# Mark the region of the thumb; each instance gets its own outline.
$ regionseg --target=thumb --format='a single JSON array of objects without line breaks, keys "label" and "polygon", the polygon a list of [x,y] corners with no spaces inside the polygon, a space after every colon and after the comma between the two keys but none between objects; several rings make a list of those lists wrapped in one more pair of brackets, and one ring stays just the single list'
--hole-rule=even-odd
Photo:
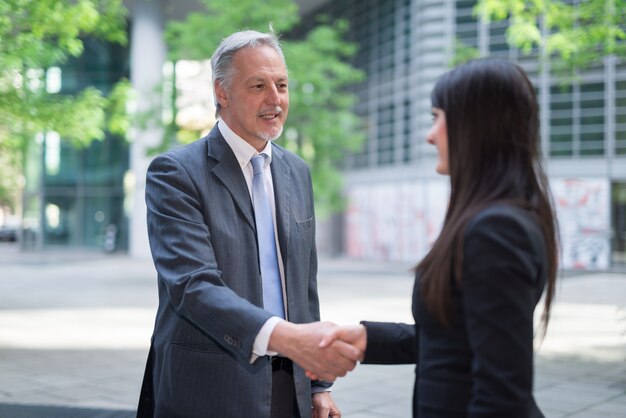
[{"label": "thumb", "polygon": [[320,349],[321,348],[325,348],[332,344],[332,342],[333,342],[339,338],[337,334],[338,334],[338,329],[334,329],[324,335],[319,344]]}]

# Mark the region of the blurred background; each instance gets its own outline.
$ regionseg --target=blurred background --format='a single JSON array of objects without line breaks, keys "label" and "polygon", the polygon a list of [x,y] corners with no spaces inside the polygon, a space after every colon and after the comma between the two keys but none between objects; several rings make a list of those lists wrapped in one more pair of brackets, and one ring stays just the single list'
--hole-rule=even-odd
[{"label": "blurred background", "polygon": [[0,59],[0,159],[3,167],[0,185],[0,241],[15,241],[23,251],[58,249],[118,252],[149,258],[145,223],[144,182],[146,167],[155,154],[175,145],[196,140],[215,124],[209,57],[223,36],[245,27],[268,31],[270,25],[281,34],[290,71],[291,112],[281,143],[304,157],[312,167],[317,201],[319,248],[323,254],[388,261],[415,261],[422,257],[439,231],[447,201],[447,180],[434,174],[435,150],[424,141],[431,120],[429,94],[435,79],[449,67],[475,56],[498,56],[519,62],[530,74],[540,101],[543,151],[559,215],[563,269],[623,271],[626,266],[626,63],[626,7],[621,0],[513,1],[343,0],[339,1],[245,0],[118,0],[73,2],[61,0],[24,1],[6,0],[0,7],[4,18]]},{"label": "blurred background", "polygon": [[[156,276],[149,254],[144,197],[146,168],[155,154],[202,137],[215,123],[209,58],[223,36],[244,28],[266,31],[271,27],[280,34],[290,74],[290,113],[280,144],[301,155],[311,165],[316,202],[322,319],[347,324],[362,320],[410,321],[411,267],[424,255],[439,232],[448,201],[448,179],[435,174],[436,150],[424,140],[431,122],[430,91],[438,76],[453,66],[474,57],[495,56],[516,61],[526,69],[536,90],[541,112],[542,151],[556,205],[561,237],[561,278],[547,337],[537,348],[535,393],[547,417],[626,418],[626,17],[626,0],[80,0],[1,0],[0,13],[0,417],[133,417],[156,309]],[[336,384],[335,394],[346,418],[410,417],[413,366],[362,366]]]}]

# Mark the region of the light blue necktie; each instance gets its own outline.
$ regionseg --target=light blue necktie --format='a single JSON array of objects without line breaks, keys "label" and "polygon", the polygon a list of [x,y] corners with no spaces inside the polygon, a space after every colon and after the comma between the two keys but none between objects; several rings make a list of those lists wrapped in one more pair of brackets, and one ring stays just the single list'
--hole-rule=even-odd
[{"label": "light blue necktie", "polygon": [[265,309],[282,318],[285,318],[282,288],[278,262],[273,220],[269,198],[264,185],[264,173],[265,154],[260,154],[251,159],[253,167],[252,195],[257,229],[257,237],[259,252],[263,289],[263,301]]}]

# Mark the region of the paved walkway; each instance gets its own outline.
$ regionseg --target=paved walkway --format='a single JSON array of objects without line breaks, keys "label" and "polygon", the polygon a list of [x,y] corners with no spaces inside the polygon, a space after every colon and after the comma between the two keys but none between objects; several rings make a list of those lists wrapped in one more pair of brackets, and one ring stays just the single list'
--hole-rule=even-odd
[{"label": "paved walkway", "polygon": [[[10,245],[0,245],[0,418],[133,417],[157,303],[154,269],[150,260],[139,260],[120,255],[58,253],[26,254],[18,252]],[[562,279],[547,337],[537,351],[535,395],[548,418],[626,418],[626,275],[602,273],[571,275]],[[319,282],[323,319],[342,324],[353,324],[362,319],[398,321],[410,321],[410,300],[412,280],[408,265],[360,262],[341,259],[323,259],[320,263]],[[413,366],[361,366],[335,384],[334,395],[346,418],[410,418]]]}]

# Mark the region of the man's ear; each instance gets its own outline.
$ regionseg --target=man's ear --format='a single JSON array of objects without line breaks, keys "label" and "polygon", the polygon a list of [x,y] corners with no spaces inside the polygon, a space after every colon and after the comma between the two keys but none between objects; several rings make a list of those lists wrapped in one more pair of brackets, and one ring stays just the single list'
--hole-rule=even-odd
[{"label": "man's ear", "polygon": [[221,108],[227,108],[228,106],[228,98],[226,90],[217,79],[215,82],[214,80],[214,90],[216,97],[217,102],[220,104]]}]

